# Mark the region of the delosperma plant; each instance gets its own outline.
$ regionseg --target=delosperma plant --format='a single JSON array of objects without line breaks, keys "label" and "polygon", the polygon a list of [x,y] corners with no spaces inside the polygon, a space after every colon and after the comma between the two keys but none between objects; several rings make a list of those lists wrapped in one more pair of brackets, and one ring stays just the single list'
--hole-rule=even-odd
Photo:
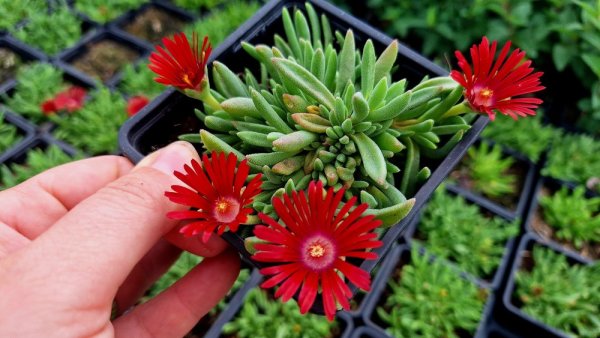
[{"label": "delosperma plant", "polygon": [[4,117],[4,113],[0,110],[0,153],[5,151],[20,141],[22,138],[19,134],[16,127],[7,122]]},{"label": "delosperma plant", "polygon": [[[495,61],[497,44],[486,39],[471,48],[472,67],[460,52],[456,53],[461,72],[455,70],[447,77],[425,78],[415,85],[394,75],[399,42],[394,41],[378,54],[371,39],[359,47],[352,31],[334,33],[325,14],[320,16],[308,2],[306,11],[282,9],[283,35],[274,34],[273,45],[242,43],[243,50],[258,63],[259,74],[246,69],[238,75],[224,64],[214,60],[209,73],[207,65],[212,49],[207,37],[201,43],[195,33],[190,41],[183,33],[165,40],[150,57],[149,68],[157,74],[156,82],[173,86],[186,95],[201,102],[195,112],[204,125],[198,136],[183,136],[189,140],[198,140],[212,156],[203,158],[204,167],[195,162],[176,175],[190,187],[176,186],[167,194],[171,200],[192,207],[189,211],[169,215],[173,218],[192,221],[180,230],[187,235],[199,235],[206,241],[213,231],[240,230],[255,260],[270,264],[260,272],[270,276],[262,287],[281,285],[274,295],[288,301],[297,292],[301,312],[306,312],[321,294],[326,315],[332,319],[338,306],[348,310],[351,293],[346,280],[364,290],[370,289],[370,275],[347,258],[373,259],[378,256],[370,250],[380,246],[375,228],[396,225],[414,206],[414,194],[432,172],[424,163],[444,158],[469,128],[474,113],[486,114],[493,120],[497,112],[516,118],[534,114],[542,100],[521,96],[542,90],[539,79],[542,74],[534,71],[521,50],[510,51],[510,42],[504,46]],[[243,162],[236,171],[236,160]]]},{"label": "delosperma plant", "polygon": [[544,220],[556,231],[555,236],[560,239],[570,241],[577,249],[581,249],[584,244],[600,243],[600,197],[586,198],[585,193],[585,187],[579,186],[571,191],[565,187],[551,195],[541,196],[540,201]]},{"label": "delosperma plant", "polygon": [[565,256],[544,247],[535,245],[532,251],[534,265],[531,271],[521,270],[516,274],[516,295],[522,304],[522,311],[535,318],[574,337],[592,338],[600,336],[600,316],[598,310],[598,304],[600,304],[600,263],[596,262],[590,265],[570,265]]}]

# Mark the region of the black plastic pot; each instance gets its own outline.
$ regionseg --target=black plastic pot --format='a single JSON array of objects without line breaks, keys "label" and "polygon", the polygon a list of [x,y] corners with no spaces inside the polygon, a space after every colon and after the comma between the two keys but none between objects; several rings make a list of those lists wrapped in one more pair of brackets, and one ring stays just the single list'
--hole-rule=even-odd
[{"label": "black plastic pot", "polygon": [[[515,163],[525,169],[525,173],[523,179],[523,184],[518,197],[516,208],[511,209],[496,202],[480,193],[464,188],[456,184],[448,182],[447,186],[448,190],[460,195],[464,197],[468,200],[482,206],[491,211],[508,219],[512,220],[525,217],[526,207],[533,188],[536,171],[535,166],[529,159],[514,150],[501,146],[503,154],[516,160]],[[478,142],[487,142],[490,146],[494,146],[495,142],[485,139]]]},{"label": "black plastic pot", "polygon": [[[222,330],[224,325],[235,318],[243,306],[247,295],[252,289],[260,287],[259,284],[263,281],[263,277],[258,270],[255,269],[252,273],[250,277],[246,282],[230,300],[225,310],[219,314],[218,318],[204,336],[204,338],[215,338],[222,337]],[[344,312],[338,312],[335,319],[340,325],[341,338],[349,338],[353,330],[354,324],[350,315]]]},{"label": "black plastic pot", "polygon": [[368,326],[362,326],[358,328],[357,328],[350,337],[353,338],[377,338],[384,337],[388,334],[387,333],[379,328],[372,327]]},{"label": "black plastic pot", "polygon": [[[540,233],[534,229],[533,224],[538,212],[541,212],[540,199],[542,193],[542,189],[545,187],[549,189],[553,192],[559,191],[562,187],[567,187],[571,192],[577,185],[549,177],[541,176],[538,180],[533,192],[531,199],[532,201],[525,219],[525,230],[530,234],[537,237],[540,242],[547,243],[558,246],[569,252],[573,255],[578,257],[582,261],[590,261],[593,259],[585,257],[573,249],[567,248],[554,239],[546,236]],[[590,198],[598,196],[588,189],[586,189],[586,197]]]},{"label": "black plastic pot", "polygon": [[518,328],[520,336],[553,338],[555,337],[566,338],[571,336],[564,332],[549,326],[537,319],[523,312],[513,301],[513,296],[516,286],[515,276],[522,266],[524,254],[531,251],[534,246],[544,246],[562,255],[566,256],[568,262],[573,265],[579,265],[592,264],[592,262],[586,260],[582,260],[580,256],[565,250],[554,243],[543,243],[535,236],[527,233],[521,240],[518,247],[516,256],[509,274],[507,284],[503,294],[502,303],[504,311],[501,315],[500,325],[509,325],[514,328]]},{"label": "black plastic pot", "polygon": [[[46,56],[42,53],[35,49],[8,35],[0,37],[0,48],[4,48],[8,49],[14,53],[18,55],[22,62],[28,62],[38,60],[45,60]],[[15,86],[15,80],[12,78],[0,83],[0,94],[6,91]]]},{"label": "black plastic pot", "polygon": [[[62,68],[67,69],[73,73],[84,79],[89,83],[96,83],[100,81],[74,67],[70,63],[85,55],[89,48],[96,43],[106,40],[112,41],[136,52],[138,59],[147,54],[150,51],[144,46],[140,45],[121,32],[108,28],[99,28],[94,34],[88,35],[83,38],[75,45],[63,51],[57,56],[58,60],[57,62]],[[112,77],[104,83],[109,86],[114,86],[119,79],[119,70]]]},{"label": "black plastic pot", "polygon": [[[379,334],[375,337],[381,337],[392,338],[375,320],[377,306],[381,300],[387,287],[387,283],[392,276],[396,269],[409,263],[411,254],[411,247],[402,245],[394,248],[386,257],[373,283],[371,292],[366,299],[366,304],[362,313],[362,320],[368,327],[373,328]],[[485,337],[486,330],[485,329],[487,323],[490,319],[495,297],[489,288],[473,280],[469,280],[481,289],[487,290],[489,294],[483,309],[481,319],[478,328],[473,337]],[[455,266],[449,265],[452,269],[456,270]],[[430,256],[432,261],[437,258]],[[425,254],[423,249],[420,254]],[[461,272],[457,270],[457,275]]]},{"label": "black plastic pot", "polygon": [[[462,276],[467,279],[496,291],[499,288],[506,271],[511,262],[511,256],[517,241],[517,236],[516,236],[506,241],[504,245],[504,251],[500,263],[493,274],[488,278],[484,278],[476,276],[464,271],[459,265],[451,261],[444,259],[447,264],[453,266],[456,270],[460,271]],[[418,215],[416,215],[406,231],[405,237],[408,243],[412,243],[418,231],[418,226],[425,206]],[[503,215],[496,214],[494,210],[489,209],[487,206],[479,204],[478,201],[472,201],[466,200],[470,203],[476,205],[480,208],[482,214],[501,218],[507,222],[511,222],[514,220]],[[464,198],[464,197],[457,193],[447,187],[447,193]],[[423,248],[424,253],[429,251],[425,248]],[[436,255],[432,253],[429,254],[435,257]]]},{"label": "black plastic pot", "polygon": [[[145,155],[177,139],[180,134],[196,132],[202,127],[201,122],[194,114],[194,108],[200,107],[199,101],[193,100],[170,88],[154,100],[131,119],[126,122],[121,129],[119,141],[123,153],[134,162],[138,162]],[[282,7],[303,7],[305,2],[300,0],[273,1],[264,6],[249,20],[224,41],[213,53],[210,61],[217,60],[229,65],[234,72],[241,72],[245,66],[256,65],[255,61],[242,50],[240,42],[261,43],[269,41],[275,32],[281,32],[283,28],[280,19]],[[434,190],[442,181],[471,145],[488,122],[486,117],[481,116],[475,122],[472,127],[444,160],[439,163],[431,163],[432,173],[431,177],[416,193],[416,202],[410,214],[401,222],[387,231],[383,238],[384,245],[376,251],[380,257],[384,255],[402,234],[410,220],[421,208]],[[327,15],[334,29],[346,30],[352,28],[359,45],[369,38],[373,40],[376,49],[381,50],[393,40],[389,37],[343,12],[327,2],[320,0],[310,0],[316,11]],[[411,50],[401,45],[399,49],[398,62],[399,68],[397,72],[400,76],[406,77],[410,83],[417,83],[424,75],[436,76],[446,74],[444,70]],[[226,233],[222,236],[245,257],[250,257],[244,246],[243,239],[236,234]],[[366,261],[361,264],[361,268],[371,272],[379,260]],[[171,126],[167,131],[164,126]],[[255,262],[256,267],[262,266]]]},{"label": "black plastic pot", "polygon": [[26,147],[31,143],[35,136],[35,126],[31,124],[27,121],[21,117],[8,111],[3,112],[4,117],[4,121],[0,120],[0,124],[1,122],[8,123],[16,127],[18,133],[23,139],[17,143],[13,145],[2,153],[0,153],[0,164],[4,162],[15,154],[19,152],[22,148]]},{"label": "black plastic pot", "polygon": [[168,3],[156,2],[151,3],[147,3],[136,10],[127,13],[111,23],[109,26],[117,30],[132,41],[134,41],[139,45],[143,46],[148,49],[153,49],[155,45],[151,42],[128,33],[125,29],[126,26],[134,21],[137,16],[142,15],[149,9],[154,9],[165,12],[181,20],[190,23],[196,18],[186,11]]}]

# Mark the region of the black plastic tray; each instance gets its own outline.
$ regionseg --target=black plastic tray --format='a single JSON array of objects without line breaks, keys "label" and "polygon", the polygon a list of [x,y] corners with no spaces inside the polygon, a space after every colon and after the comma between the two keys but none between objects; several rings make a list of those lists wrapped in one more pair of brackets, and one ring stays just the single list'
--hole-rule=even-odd
[{"label": "black plastic tray", "polygon": [[[26,148],[32,141],[35,137],[36,127],[23,118],[7,110],[2,107],[0,111],[3,111],[4,119],[4,123],[8,123],[16,127],[19,134],[23,139],[0,154],[0,164],[6,161],[17,153],[21,151],[22,148]],[[1,119],[0,123],[3,122]]]}]

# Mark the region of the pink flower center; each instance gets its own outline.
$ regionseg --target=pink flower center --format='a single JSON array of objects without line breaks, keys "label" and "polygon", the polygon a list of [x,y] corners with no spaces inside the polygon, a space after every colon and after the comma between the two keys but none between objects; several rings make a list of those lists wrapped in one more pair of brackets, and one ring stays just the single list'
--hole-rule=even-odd
[{"label": "pink flower center", "polygon": [[215,202],[213,208],[213,215],[216,221],[223,223],[228,223],[234,221],[237,217],[239,213],[240,209],[240,203],[236,199],[229,197],[219,197]]},{"label": "pink flower center", "polygon": [[300,248],[302,261],[307,267],[314,271],[320,271],[325,270],[331,267],[335,260],[337,252],[335,243],[329,238],[321,234],[317,234],[307,238],[301,246]]},{"label": "pink flower center", "polygon": [[472,90],[472,104],[477,107],[492,107],[495,103],[494,91],[487,87],[474,87]]}]

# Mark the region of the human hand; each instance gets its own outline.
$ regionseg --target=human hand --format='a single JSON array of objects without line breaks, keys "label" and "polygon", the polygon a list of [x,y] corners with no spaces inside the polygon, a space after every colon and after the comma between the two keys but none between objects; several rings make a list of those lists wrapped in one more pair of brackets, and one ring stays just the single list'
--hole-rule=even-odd
[{"label": "human hand", "polygon": [[[171,174],[193,159],[198,160],[198,154],[189,143],[177,142],[148,156],[135,167],[125,157],[105,156],[78,161],[49,170],[13,188],[0,192],[0,337],[89,337],[93,336],[156,337],[181,337],[228,292],[239,272],[239,257],[216,235],[204,244],[196,237],[186,238],[178,233],[181,224],[165,217],[166,212],[183,208],[163,196],[172,184],[182,184]],[[151,300],[128,311],[151,284],[162,275],[180,254],[181,248],[208,258],[168,289]],[[120,317],[111,322],[110,317],[114,300]]]}]

